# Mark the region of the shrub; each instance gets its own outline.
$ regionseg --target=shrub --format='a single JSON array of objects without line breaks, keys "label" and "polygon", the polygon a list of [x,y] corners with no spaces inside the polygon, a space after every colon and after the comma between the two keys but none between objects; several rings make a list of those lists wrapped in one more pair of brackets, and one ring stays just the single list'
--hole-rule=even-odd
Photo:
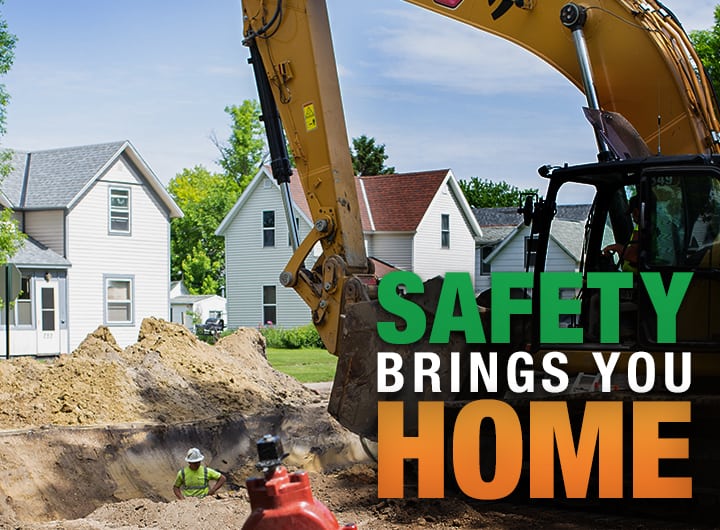
[{"label": "shrub", "polygon": [[260,330],[266,339],[268,348],[294,349],[305,348],[325,348],[314,325],[309,324],[307,325],[293,328],[285,329],[273,326],[263,326]]}]

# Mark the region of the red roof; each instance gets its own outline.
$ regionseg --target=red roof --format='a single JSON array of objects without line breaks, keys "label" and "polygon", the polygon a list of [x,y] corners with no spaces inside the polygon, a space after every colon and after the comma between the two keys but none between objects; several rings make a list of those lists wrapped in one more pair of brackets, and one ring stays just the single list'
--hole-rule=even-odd
[{"label": "red roof", "polygon": [[[448,169],[431,171],[385,175],[356,177],[356,186],[363,228],[366,231],[415,231],[442,183],[448,174]],[[294,201],[311,220],[312,217],[299,179],[296,172],[291,179],[290,189]]]},{"label": "red roof", "polygon": [[432,171],[390,175],[368,176],[359,177],[362,181],[370,208],[375,231],[414,231],[418,226],[449,170]]}]

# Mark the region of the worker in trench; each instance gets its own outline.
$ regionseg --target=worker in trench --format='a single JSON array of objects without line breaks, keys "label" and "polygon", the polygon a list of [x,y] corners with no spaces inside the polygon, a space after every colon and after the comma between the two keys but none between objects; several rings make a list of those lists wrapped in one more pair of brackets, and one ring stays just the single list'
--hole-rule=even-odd
[{"label": "worker in trench", "polygon": [[[178,472],[173,486],[173,490],[176,497],[181,500],[187,497],[196,497],[201,498],[209,495],[213,495],[223,486],[226,481],[226,477],[221,473],[200,463],[204,460],[204,456],[197,447],[189,449],[185,458],[187,465]],[[214,481],[214,485],[210,488],[210,481]]]}]

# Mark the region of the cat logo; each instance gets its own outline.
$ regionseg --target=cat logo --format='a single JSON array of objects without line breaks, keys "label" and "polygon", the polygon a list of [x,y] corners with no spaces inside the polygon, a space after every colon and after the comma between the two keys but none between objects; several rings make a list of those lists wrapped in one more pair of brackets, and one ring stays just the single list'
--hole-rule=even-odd
[{"label": "cat logo", "polygon": [[[496,20],[502,16],[514,5],[518,5],[518,7],[524,7],[525,2],[522,0],[501,0],[492,13],[493,20]],[[435,3],[450,9],[456,9],[464,0],[434,0]],[[488,4],[491,8],[495,4],[497,0],[488,0]]]}]

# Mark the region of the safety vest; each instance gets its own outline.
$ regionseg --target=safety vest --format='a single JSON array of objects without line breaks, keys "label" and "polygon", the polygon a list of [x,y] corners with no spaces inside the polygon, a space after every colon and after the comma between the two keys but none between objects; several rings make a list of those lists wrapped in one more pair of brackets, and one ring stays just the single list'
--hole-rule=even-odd
[{"label": "safety vest", "polygon": [[[636,257],[634,261],[624,260],[623,258],[622,267],[622,271],[629,272],[638,273],[638,257],[636,252]],[[623,253],[623,257],[626,251],[630,246],[639,244],[639,231],[637,225],[633,231],[630,239],[624,248]]]},{"label": "safety vest", "polygon": [[203,470],[203,482],[200,484],[187,484],[185,474],[185,468],[181,469],[182,484],[184,487],[184,491],[190,496],[197,496],[199,497],[207,495],[209,489],[208,486],[208,470],[207,466],[202,466]]}]

